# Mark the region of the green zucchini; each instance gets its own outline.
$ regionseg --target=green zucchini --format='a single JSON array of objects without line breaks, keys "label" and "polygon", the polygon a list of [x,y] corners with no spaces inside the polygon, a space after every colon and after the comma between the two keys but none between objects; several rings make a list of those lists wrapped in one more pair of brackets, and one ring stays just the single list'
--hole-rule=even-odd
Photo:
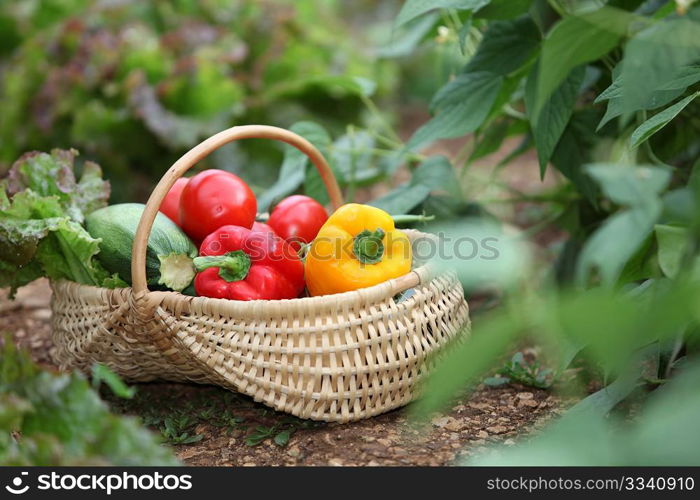
[{"label": "green zucchini", "polygon": [[[190,285],[195,275],[192,259],[197,256],[197,249],[193,243],[182,231],[179,227],[166,216],[159,212],[153,224],[147,246],[146,267],[147,281],[149,285],[156,287],[160,285],[172,290],[181,291]],[[137,203],[126,203],[109,206],[95,211],[86,217],[86,227],[91,236],[101,239],[99,252],[97,258],[109,272],[116,273],[130,285],[132,281],[131,270],[132,247],[137,227],[145,206]]]}]

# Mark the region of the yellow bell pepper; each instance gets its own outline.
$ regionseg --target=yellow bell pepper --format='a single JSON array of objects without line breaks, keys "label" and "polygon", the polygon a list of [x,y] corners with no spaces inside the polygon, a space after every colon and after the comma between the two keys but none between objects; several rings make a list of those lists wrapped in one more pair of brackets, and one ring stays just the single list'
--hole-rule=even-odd
[{"label": "yellow bell pepper", "polygon": [[404,233],[396,229],[392,217],[382,210],[372,206],[356,204],[346,204],[333,213],[325,223],[312,243],[306,257],[305,267],[307,287],[312,296],[340,293],[370,286],[407,274],[411,270],[412,252],[410,241]]}]

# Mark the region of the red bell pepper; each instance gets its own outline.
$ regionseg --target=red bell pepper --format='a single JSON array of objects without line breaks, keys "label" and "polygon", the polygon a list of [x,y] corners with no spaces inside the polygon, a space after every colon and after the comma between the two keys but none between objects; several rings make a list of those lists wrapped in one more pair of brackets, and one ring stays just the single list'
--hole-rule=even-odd
[{"label": "red bell pepper", "polygon": [[274,230],[267,224],[261,222],[255,221],[252,226],[251,229],[252,231],[276,234]]},{"label": "red bell pepper", "polygon": [[200,257],[194,258],[194,264],[198,272],[194,282],[196,293],[201,296],[236,300],[279,299],[289,299],[298,297],[304,291],[304,266],[296,251],[286,242],[274,234],[254,231],[239,226],[227,225],[215,231],[205,238],[200,248]]}]

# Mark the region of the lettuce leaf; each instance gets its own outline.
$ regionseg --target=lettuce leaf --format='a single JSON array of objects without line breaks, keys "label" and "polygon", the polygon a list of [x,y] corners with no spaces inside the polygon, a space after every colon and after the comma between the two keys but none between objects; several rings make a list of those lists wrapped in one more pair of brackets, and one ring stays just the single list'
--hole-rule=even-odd
[{"label": "lettuce leaf", "polygon": [[37,152],[27,153],[14,163],[6,180],[0,183],[0,272],[0,287],[11,287],[11,295],[20,287],[44,275],[52,279],[66,279],[80,283],[98,286],[108,285],[110,288],[127,285],[107,272],[94,258],[98,252],[100,240],[92,237],[81,225],[86,215],[92,211],[106,206],[109,195],[109,183],[101,179],[101,168],[92,162],[84,163],[82,176],[77,180],[75,174],[75,163],[76,151],[54,150],[50,154]]},{"label": "lettuce leaf", "polygon": [[83,223],[85,215],[99,208],[106,206],[110,195],[110,186],[108,181],[102,180],[102,172],[100,167],[92,162],[85,162],[80,180],[76,180],[75,169],[75,157],[79,154],[75,149],[67,150],[53,149],[50,154],[39,152],[32,152],[24,154],[13,165],[8,175],[8,195],[11,197],[23,191],[30,191],[42,197],[56,197],[64,215],[79,223]]}]

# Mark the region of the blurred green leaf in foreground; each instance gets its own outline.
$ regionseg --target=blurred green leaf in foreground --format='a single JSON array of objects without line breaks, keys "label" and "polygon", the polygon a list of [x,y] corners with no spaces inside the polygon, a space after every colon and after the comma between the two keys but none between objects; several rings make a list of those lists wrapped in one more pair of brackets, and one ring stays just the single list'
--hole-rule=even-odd
[{"label": "blurred green leaf in foreground", "polygon": [[[698,305],[700,301],[700,282],[690,274],[673,279],[662,276],[620,288],[567,289],[560,290],[533,274],[522,257],[525,247],[522,236],[505,237],[492,228],[487,234],[481,226],[457,223],[442,234],[449,240],[461,235],[470,235],[478,241],[491,236],[498,254],[490,266],[479,265],[478,257],[464,260],[457,252],[433,259],[435,263],[464,277],[468,289],[495,283],[505,294],[502,307],[476,317],[471,338],[455,347],[444,357],[425,383],[422,398],[411,408],[415,417],[424,418],[480,382],[524,339],[530,339],[559,361],[562,370],[575,358],[596,369],[607,386],[582,400],[552,424],[543,428],[536,437],[519,445],[474,458],[468,463],[509,465],[700,465],[700,444],[691,424],[700,412],[700,358],[698,354]],[[624,403],[633,397],[644,402],[640,412],[632,413]],[[479,281],[468,281],[475,266],[480,267]],[[583,387],[573,388],[585,397]]]},{"label": "blurred green leaf in foreground", "polygon": [[177,461],[168,448],[161,446],[151,433],[132,418],[113,415],[84,377],[78,374],[53,374],[37,367],[26,353],[16,349],[10,337],[6,336],[4,345],[0,350],[0,465],[118,465],[122,466],[157,465],[178,465]]}]

